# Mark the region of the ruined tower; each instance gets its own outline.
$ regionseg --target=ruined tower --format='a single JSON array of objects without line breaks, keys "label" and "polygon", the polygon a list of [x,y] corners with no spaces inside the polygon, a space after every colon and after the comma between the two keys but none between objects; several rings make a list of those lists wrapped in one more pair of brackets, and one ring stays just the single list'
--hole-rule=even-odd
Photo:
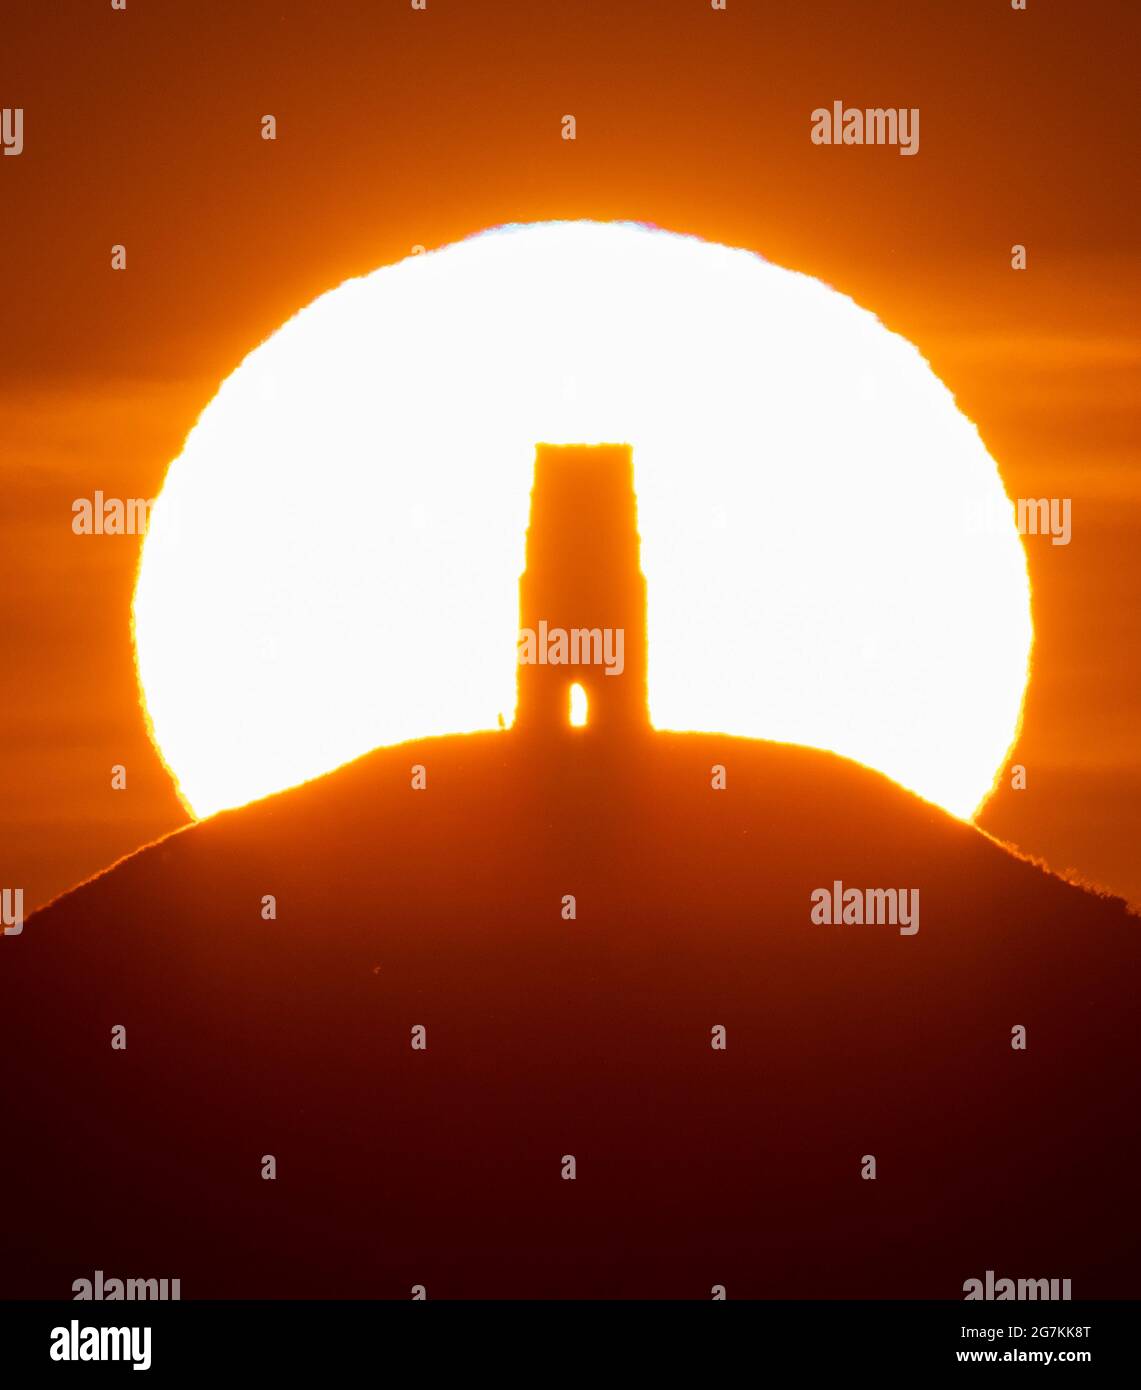
[{"label": "ruined tower", "polygon": [[526,547],[526,568],[520,579],[520,649],[515,726],[524,731],[570,730],[571,687],[578,684],[587,694],[586,729],[602,732],[630,732],[648,727],[646,664],[646,583],[642,572],[630,445],[538,445]]}]

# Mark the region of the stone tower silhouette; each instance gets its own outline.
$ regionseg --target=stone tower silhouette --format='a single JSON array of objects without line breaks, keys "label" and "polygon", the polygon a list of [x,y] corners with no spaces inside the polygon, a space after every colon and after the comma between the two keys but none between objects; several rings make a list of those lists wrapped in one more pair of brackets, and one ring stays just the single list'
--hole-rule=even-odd
[{"label": "stone tower silhouette", "polygon": [[[520,634],[534,634],[536,659],[518,664],[516,727],[525,731],[569,731],[570,693],[573,684],[582,685],[588,699],[586,729],[602,732],[631,732],[648,727],[646,663],[646,582],[641,570],[631,447],[623,444],[559,445],[540,444],[537,448],[526,549],[526,568],[520,579]],[[621,674],[608,674],[603,651],[612,658],[621,651]],[[559,633],[566,633],[565,649],[559,652]],[[541,660],[544,655],[564,658],[554,662]]]}]

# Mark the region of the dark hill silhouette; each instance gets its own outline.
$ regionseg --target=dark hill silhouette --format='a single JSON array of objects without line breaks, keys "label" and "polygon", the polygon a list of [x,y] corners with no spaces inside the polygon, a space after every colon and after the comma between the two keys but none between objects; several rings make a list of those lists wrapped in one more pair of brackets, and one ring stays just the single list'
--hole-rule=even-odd
[{"label": "dark hill silhouette", "polygon": [[[968,1276],[1071,1277],[1076,1296],[1137,1296],[1136,924],[1122,909],[1053,878],[869,771],[824,753],[706,736],[658,736],[621,747],[580,735],[542,761],[513,734],[487,734],[381,750],[322,780],[170,836],[37,914],[2,949],[8,1100],[5,1296],[60,1295],[91,1270],[182,1278],[184,1296],[339,1294],[404,1296],[420,1282],[434,1295],[704,1295],[719,1281],[734,1295],[956,1296]],[[810,924],[810,891],[839,877],[845,884],[919,886],[921,930]],[[427,766],[428,790],[410,790],[412,764]],[[727,766],[727,790],[709,789],[713,763]],[[260,1158],[277,1157],[278,1180],[261,1181]],[[428,1027],[427,1051],[410,1049],[414,1024]],[[1026,1052],[1009,1047],[1014,1024],[1028,1027]],[[127,1051],[111,1051],[114,1024],[127,1026]],[[727,1050],[710,1049],[712,1025],[727,1027]],[[576,894],[577,920],[562,920],[562,894]],[[858,1177],[866,1153],[879,1161],[875,1182]],[[559,1178],[566,1153],[579,1161],[574,1183]],[[262,920],[261,899],[276,895],[277,920]]]},{"label": "dark hill silhouette", "polygon": [[[322,779],[168,836],[33,916],[21,937],[3,941],[0,1001],[6,1059],[3,1297],[64,1297],[82,1276],[181,1278],[183,1297],[406,1296],[420,1283],[431,1297],[707,1297],[718,1283],[732,1296],[960,1298],[969,1277],[1070,1278],[1074,1297],[1138,1297],[1137,924],[1121,905],[1063,882],[873,772],[829,753],[712,735],[665,735],[600,721],[582,730],[543,728],[431,740],[376,751]],[[811,923],[811,892],[833,885],[920,889],[920,929]],[[113,1026],[127,1027],[127,1050],[111,1050]],[[1027,1050],[1011,1050],[1014,1026],[1027,1028]],[[413,1026],[427,1028],[427,1050],[411,1048]],[[726,789],[711,789],[713,765],[726,767]],[[867,1154],[878,1161],[875,1181],[859,1176]],[[576,1156],[576,1180],[561,1177],[564,1155]],[[714,1026],[727,1029],[727,1049],[710,1047]],[[413,766],[426,768],[426,789],[413,790]]]}]

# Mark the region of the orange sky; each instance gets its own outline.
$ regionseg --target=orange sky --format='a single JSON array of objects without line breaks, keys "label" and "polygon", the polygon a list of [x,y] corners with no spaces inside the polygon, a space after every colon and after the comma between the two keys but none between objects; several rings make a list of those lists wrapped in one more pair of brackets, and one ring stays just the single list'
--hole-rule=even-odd
[{"label": "orange sky", "polygon": [[[1028,852],[1141,902],[1141,766],[1134,723],[1141,703],[1139,405],[1137,141],[1130,117],[1141,12],[1130,0],[1084,6],[1029,0],[1025,14],[998,0],[795,3],[678,0],[431,0],[422,14],[402,0],[245,0],[240,6],[130,0],[125,13],[85,0],[61,0],[6,15],[0,65],[1,104],[25,108],[25,152],[0,161],[4,329],[0,339],[0,543],[3,547],[0,773],[0,884],[25,887],[28,908],[186,819],[144,730],[134,691],[129,615],[137,540],[72,535],[71,502],[86,495],[153,496],[196,416],[243,355],[297,309],[346,277],[498,223],[558,217],[631,218],[753,249],[837,286],[918,345],[979,428],[1013,495],[1072,497],[1073,541],[1061,548],[1027,537],[1038,641],[1021,745],[1029,786],[992,798],[980,824]],[[885,148],[820,148],[809,141],[810,111],[839,99],[849,106],[919,106],[922,144],[914,159]],[[1010,270],[1012,243],[1028,246],[1029,269]],[[110,270],[111,244],[126,244],[127,272]],[[113,763],[127,765],[128,790],[111,791]],[[277,116],[277,141],[258,138],[263,114]],[[576,142],[559,138],[565,113],[577,119]]]}]

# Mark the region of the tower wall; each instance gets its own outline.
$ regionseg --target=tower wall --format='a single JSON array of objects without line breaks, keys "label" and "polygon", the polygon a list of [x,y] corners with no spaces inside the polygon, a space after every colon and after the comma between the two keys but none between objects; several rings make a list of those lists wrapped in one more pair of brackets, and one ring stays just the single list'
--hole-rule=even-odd
[{"label": "tower wall", "polygon": [[520,580],[520,629],[534,632],[538,649],[544,623],[548,632],[597,629],[622,634],[622,674],[608,675],[604,664],[519,664],[516,726],[522,729],[566,729],[569,725],[569,696],[571,684],[582,684],[588,699],[587,728],[603,730],[647,725],[646,640],[646,584],[641,569],[631,447],[623,444],[585,445],[538,445],[526,548],[526,568]]}]

